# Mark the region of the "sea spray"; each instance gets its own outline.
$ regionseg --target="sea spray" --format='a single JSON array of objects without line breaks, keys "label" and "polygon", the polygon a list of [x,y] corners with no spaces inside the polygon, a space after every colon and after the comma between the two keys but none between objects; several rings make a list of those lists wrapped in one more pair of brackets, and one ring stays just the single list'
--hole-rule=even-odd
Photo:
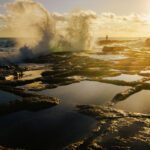
[{"label": "sea spray", "polygon": [[91,31],[92,31],[91,27],[92,19],[94,19],[96,18],[96,14],[91,11],[87,11],[79,10],[80,11],[75,11],[70,14],[68,18],[68,24],[66,36],[68,41],[69,41],[71,46],[71,50],[79,50],[77,51],[84,50],[88,50],[92,48],[92,35]]},{"label": "sea spray", "polygon": [[50,43],[52,40],[55,34],[55,22],[53,18],[49,12],[41,5],[38,3],[34,2],[30,0],[20,0],[13,3],[11,3],[7,4],[7,24],[10,31],[15,36],[20,38],[17,38],[17,46],[18,48],[22,47],[26,45],[27,46],[32,50],[34,54],[38,54],[45,53],[50,47]]},{"label": "sea spray", "polygon": [[[80,10],[69,13],[65,15],[61,15],[59,16],[49,12],[39,3],[35,2],[31,0],[16,0],[15,2],[9,3],[6,6],[7,10],[5,16],[5,25],[7,29],[12,36],[16,37],[16,50],[17,48],[15,59],[20,61],[27,58],[31,58],[36,56],[48,54],[49,52],[56,51],[72,51],[87,50],[92,49],[92,38],[91,34],[92,30],[91,29],[92,19],[96,19],[96,14],[91,11],[86,11]],[[63,24],[63,27],[60,29],[57,24]]]},{"label": "sea spray", "polygon": [[[80,10],[76,10],[62,17],[63,16],[58,15],[57,19],[61,20],[61,23],[64,24],[64,28],[59,29],[59,31],[57,31],[57,40],[55,40],[55,50],[68,51],[76,51],[91,50],[93,47],[93,41],[94,37],[92,37],[92,31],[93,31],[91,27],[92,26],[92,22],[95,18],[96,20],[96,15],[93,11],[87,10],[86,11]],[[62,31],[63,29],[63,33]],[[56,16],[55,17],[56,19]]]}]

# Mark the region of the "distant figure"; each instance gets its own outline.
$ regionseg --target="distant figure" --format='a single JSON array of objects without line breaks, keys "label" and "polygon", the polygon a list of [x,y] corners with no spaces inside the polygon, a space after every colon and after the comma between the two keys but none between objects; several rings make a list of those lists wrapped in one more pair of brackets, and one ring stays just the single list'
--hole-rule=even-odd
[{"label": "distant figure", "polygon": [[14,80],[18,80],[18,73],[15,69],[13,76],[14,74]]},{"label": "distant figure", "polygon": [[106,42],[108,39],[108,35],[106,35]]},{"label": "distant figure", "polygon": [[19,78],[23,78],[23,71],[20,67],[19,74]]}]

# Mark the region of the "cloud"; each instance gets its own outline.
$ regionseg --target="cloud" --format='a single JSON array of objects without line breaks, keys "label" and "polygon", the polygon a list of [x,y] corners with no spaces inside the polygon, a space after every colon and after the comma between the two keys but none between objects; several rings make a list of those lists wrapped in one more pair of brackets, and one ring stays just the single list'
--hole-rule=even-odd
[{"label": "cloud", "polygon": [[[44,13],[40,13],[44,15],[46,13],[51,16],[55,20],[58,30],[63,33],[67,24],[71,17],[72,18],[76,18],[84,20],[92,27],[91,32],[93,32],[94,37],[95,36],[106,36],[104,35],[109,34],[112,36],[150,36],[150,17],[146,15],[142,15],[136,14],[134,13],[127,16],[123,16],[110,12],[105,12],[100,14],[96,14],[94,11],[88,10],[77,10],[73,11],[70,13],[59,13],[55,12],[51,13],[46,10],[40,3],[35,3],[34,1],[30,0],[17,0],[13,2],[5,4],[6,11],[6,15],[0,15],[0,24],[4,23],[2,27],[2,25],[0,25],[1,29],[4,25],[5,21],[7,24],[7,22],[11,16],[9,15],[16,15],[15,12],[19,14],[22,14],[22,12],[29,18],[36,23],[37,19],[35,18],[40,18],[38,11],[36,8],[38,6]],[[24,19],[25,20],[19,20],[25,24],[28,22]],[[19,15],[19,18],[23,18],[21,17],[23,16]],[[4,6],[0,6],[0,7],[4,7]],[[33,17],[30,16],[35,16]],[[5,28],[6,30],[6,25]]]},{"label": "cloud", "polygon": [[80,17],[80,18],[89,20],[90,19],[96,19],[97,18],[97,14],[93,11],[89,10],[74,10],[76,11],[71,11],[73,12],[69,13],[69,16],[74,17]]},{"label": "cloud", "polygon": [[98,27],[98,31],[100,32],[97,32],[99,35],[104,36],[107,34],[110,34],[110,36],[150,36],[150,19],[149,17],[145,15],[133,14],[126,16],[120,16],[110,12],[106,13],[103,13],[99,15],[96,24]]}]

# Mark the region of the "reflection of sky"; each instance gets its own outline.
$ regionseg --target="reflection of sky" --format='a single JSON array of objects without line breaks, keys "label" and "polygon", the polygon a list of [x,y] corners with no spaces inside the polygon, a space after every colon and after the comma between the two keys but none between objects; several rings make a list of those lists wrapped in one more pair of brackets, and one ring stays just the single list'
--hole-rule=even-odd
[{"label": "reflection of sky", "polygon": [[131,82],[141,80],[143,77],[139,75],[134,74],[136,75],[134,75],[122,74],[121,75],[113,77],[107,77],[104,79],[111,80],[115,80],[122,81]]},{"label": "reflection of sky", "polygon": [[[148,0],[35,0],[45,5],[46,8],[51,11],[62,12],[67,12],[72,10],[73,9],[77,8],[86,9],[90,9],[95,11],[99,13],[102,12],[113,12],[119,14],[129,14],[134,12],[137,13],[150,13],[150,11],[149,7],[150,1]],[[15,1],[13,0],[0,0],[0,3],[1,5],[7,2]],[[2,10],[4,9],[0,8],[0,12],[4,11]]]},{"label": "reflection of sky", "polygon": [[16,99],[20,99],[20,97],[10,93],[6,92],[0,90],[0,104],[8,103],[8,102],[16,100]]},{"label": "reflection of sky", "polygon": [[125,100],[118,103],[115,107],[121,109],[128,111],[134,112],[145,113],[149,114],[150,112],[150,99],[149,101],[150,94],[149,90],[143,90],[139,92],[133,95],[132,95]]},{"label": "reflection of sky", "polygon": [[[50,89],[38,92],[41,94],[45,94],[51,96],[57,97],[61,99],[62,101],[62,105],[72,105],[89,104],[96,104],[94,105],[100,104],[98,105],[104,104],[111,100],[116,94],[128,89],[130,87],[124,86],[123,87],[109,84],[97,82],[91,81],[84,81],[77,83],[68,85],[66,86],[61,86],[54,89]],[[107,88],[107,93],[106,91]]]}]

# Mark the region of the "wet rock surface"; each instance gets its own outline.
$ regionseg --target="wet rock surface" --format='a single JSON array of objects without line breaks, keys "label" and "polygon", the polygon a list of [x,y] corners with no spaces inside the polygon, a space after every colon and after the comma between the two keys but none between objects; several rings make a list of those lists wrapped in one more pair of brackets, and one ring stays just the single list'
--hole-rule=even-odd
[{"label": "wet rock surface", "polygon": [[[115,150],[120,149],[124,150],[129,149],[138,150],[146,150],[150,148],[149,146],[150,126],[149,114],[145,114],[131,113],[118,110],[113,108],[114,105],[143,90],[150,90],[150,72],[145,73],[141,73],[142,70],[150,70],[150,62],[148,56],[149,52],[145,50],[134,52],[128,49],[126,51],[119,48],[115,53],[114,56],[118,56],[121,52],[125,59],[110,59],[106,60],[91,58],[93,57],[83,56],[82,53],[88,53],[86,54],[91,55],[94,53],[87,51],[77,53],[73,52],[67,52],[53,53],[45,56],[41,56],[37,58],[30,60],[26,60],[26,65],[27,67],[25,71],[33,71],[42,70],[38,76],[33,73],[30,78],[25,78],[23,77],[19,79],[9,80],[0,80],[0,90],[6,91],[17,95],[23,98],[20,100],[16,100],[6,105],[0,105],[0,115],[10,114],[14,112],[26,110],[29,111],[34,111],[43,110],[59,104],[59,99],[53,97],[42,95],[35,93],[46,89],[51,89],[87,80],[90,81],[96,81],[100,83],[106,83],[119,86],[126,86],[130,87],[126,90],[116,94],[111,100],[108,106],[78,106],[78,112],[82,114],[90,116],[96,119],[98,123],[97,127],[91,135],[91,136],[80,139],[81,140],[76,139],[77,143],[71,145],[66,149],[104,149]],[[108,77],[115,77],[122,74],[133,75],[139,75],[143,77],[142,79],[134,81],[119,80],[115,79],[116,80],[105,79]],[[103,57],[108,55],[101,52],[95,52],[94,55]],[[31,65],[28,67],[29,63]]]},{"label": "wet rock surface", "polygon": [[102,51],[105,53],[116,53],[124,50],[126,47],[116,47],[118,46],[114,47],[111,47],[105,46]]},{"label": "wet rock surface", "polygon": [[96,106],[83,105],[81,106],[77,106],[79,112],[84,114],[87,115],[94,117],[98,122],[97,128],[93,131],[92,135],[88,137],[83,140],[73,144],[65,148],[66,149],[75,149],[73,150],[80,149],[89,149],[93,150],[97,149],[120,150],[125,150],[130,149],[137,150],[148,150],[150,147],[150,115],[135,113],[123,112],[125,111],[114,109],[115,108]]},{"label": "wet rock surface", "polygon": [[97,44],[101,45],[105,45],[117,43],[125,43],[131,41],[129,40],[101,40],[97,42],[99,43]]},{"label": "wet rock surface", "polygon": [[146,38],[145,45],[149,47],[150,45],[150,38],[148,38],[147,40]]},{"label": "wet rock surface", "polygon": [[0,115],[4,115],[6,114],[15,112],[25,110],[32,111],[36,111],[48,108],[54,106],[58,105],[60,101],[59,99],[53,97],[49,97],[44,95],[40,95],[31,93],[26,93],[22,90],[18,89],[10,89],[9,87],[9,91],[7,88],[6,90],[10,92],[15,93],[17,95],[22,97],[22,100],[17,100],[17,99],[6,104],[0,104]]}]

